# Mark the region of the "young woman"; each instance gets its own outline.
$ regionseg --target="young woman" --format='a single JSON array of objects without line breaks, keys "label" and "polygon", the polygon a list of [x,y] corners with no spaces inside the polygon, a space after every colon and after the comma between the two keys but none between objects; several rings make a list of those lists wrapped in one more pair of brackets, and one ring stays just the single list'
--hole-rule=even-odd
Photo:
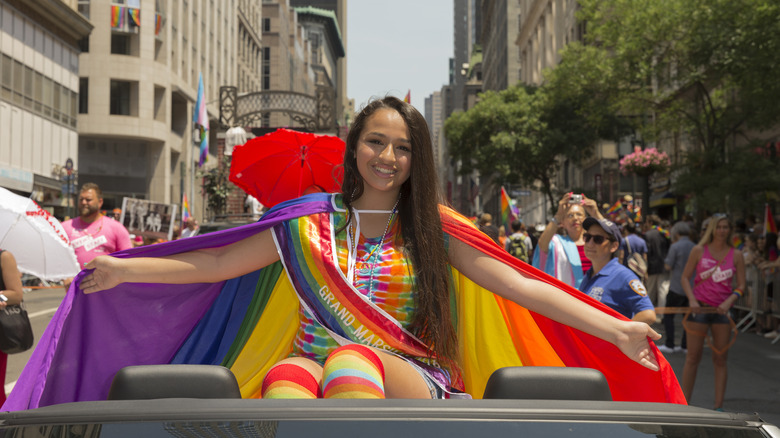
[{"label": "young woman", "polygon": [[[211,284],[262,269],[257,291],[274,290],[255,325],[265,327],[252,348],[244,348],[239,358],[215,362],[232,364],[245,396],[271,398],[355,397],[434,398],[459,396],[474,375],[493,372],[470,365],[480,361],[483,368],[534,362],[534,355],[548,355],[543,343],[535,344],[536,351],[522,359],[515,358],[512,338],[486,337],[472,351],[457,329],[465,324],[494,325],[518,312],[517,308],[498,310],[497,299],[478,293],[452,292],[469,288],[465,283],[452,284],[455,269],[477,284],[528,309],[611,343],[621,351],[618,361],[629,358],[640,364],[635,373],[651,373],[663,399],[680,402],[666,368],[658,374],[659,363],[647,340],[660,336],[645,324],[618,319],[596,304],[520,272],[511,264],[514,259],[474,229],[466,219],[440,205],[433,153],[425,119],[411,106],[391,96],[368,104],[356,118],[347,139],[342,193],[310,195],[272,208],[260,222],[232,232],[247,236],[219,247],[226,233],[175,242],[205,242],[196,250],[150,258],[100,257],[88,265],[79,286],[87,294],[114,288],[111,292],[89,295],[85,298],[147,293],[143,286],[131,288],[122,283]],[[192,361],[196,353],[186,349],[190,341],[170,340],[178,351],[170,362]],[[284,300],[283,283],[292,288],[299,304],[283,308],[274,300]],[[265,284],[265,273],[270,272],[280,261],[287,278]],[[468,314],[476,308],[495,307],[493,318],[469,320]],[[272,320],[283,320],[290,329],[267,335]],[[486,344],[508,339],[492,359]],[[189,301],[200,299],[200,293],[189,289],[178,295]],[[235,371],[242,359],[252,370],[246,374]],[[258,394],[248,388],[256,378],[263,381]],[[156,245],[145,254],[159,254],[170,246]],[[219,330],[194,329],[205,337]],[[566,365],[566,360],[557,357],[548,364]],[[47,397],[47,402],[59,401],[68,395]],[[458,230],[475,230],[467,239]],[[585,366],[589,359],[579,358],[576,366]],[[221,306],[222,294],[211,307]],[[466,298],[482,302],[464,304]],[[168,286],[174,296],[178,286]],[[264,369],[266,359],[275,362]]]},{"label": "young woman", "polygon": [[[727,314],[736,301],[743,295],[745,288],[745,267],[742,252],[733,249],[731,236],[734,228],[727,216],[712,216],[699,244],[692,249],[682,275],[681,285],[688,299],[692,314],[688,320],[687,343],[688,350],[684,367],[682,387],[687,401],[692,395],[698,367],[701,360],[705,337],[708,331],[712,333],[713,343],[712,354],[715,382],[715,409],[722,409],[727,379],[727,347],[731,334],[731,327]],[[701,308],[716,308],[716,313],[696,313]],[[694,284],[692,288],[689,281],[692,277]],[[732,283],[736,284],[736,288],[732,289]]]}]

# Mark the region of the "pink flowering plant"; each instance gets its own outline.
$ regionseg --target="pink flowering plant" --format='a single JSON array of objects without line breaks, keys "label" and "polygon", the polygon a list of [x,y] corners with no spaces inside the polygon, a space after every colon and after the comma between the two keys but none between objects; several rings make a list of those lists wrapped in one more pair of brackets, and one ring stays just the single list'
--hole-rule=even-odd
[{"label": "pink flowering plant", "polygon": [[668,171],[671,165],[671,161],[669,157],[665,152],[659,151],[655,148],[650,148],[643,150],[638,146],[635,146],[633,153],[627,155],[620,160],[619,164],[621,173],[625,175],[634,174],[642,176],[648,176],[654,173],[664,173]]}]

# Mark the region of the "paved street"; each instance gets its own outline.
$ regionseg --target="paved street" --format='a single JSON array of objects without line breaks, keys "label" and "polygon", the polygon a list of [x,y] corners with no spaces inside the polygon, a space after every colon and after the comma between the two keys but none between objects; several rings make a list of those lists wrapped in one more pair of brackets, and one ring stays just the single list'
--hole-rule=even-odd
[{"label": "paved street", "polygon": [[[758,413],[767,421],[780,426],[780,343],[771,346],[770,341],[753,333],[739,333],[736,343],[730,351],[729,364],[729,380],[724,408],[728,411]],[[27,293],[25,298],[37,340],[50,320],[56,307],[64,295],[64,289],[56,289],[34,290]],[[705,355],[700,366],[693,397],[690,401],[692,405],[708,408],[713,408],[713,371],[709,349],[705,349]],[[6,389],[16,381],[33,350],[23,353],[9,356],[8,370],[6,380]],[[681,353],[666,356],[676,374],[681,376],[685,355]],[[663,327],[657,323],[654,328],[663,334]],[[682,329],[677,317],[679,334]]]}]

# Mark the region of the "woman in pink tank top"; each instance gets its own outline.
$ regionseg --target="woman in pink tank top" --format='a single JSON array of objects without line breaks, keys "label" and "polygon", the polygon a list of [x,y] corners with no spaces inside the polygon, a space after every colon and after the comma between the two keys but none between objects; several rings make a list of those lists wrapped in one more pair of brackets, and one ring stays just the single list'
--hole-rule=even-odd
[{"label": "woman in pink tank top", "polygon": [[[687,281],[682,281],[682,286],[689,300],[692,314],[689,318],[688,349],[683,372],[682,386],[685,397],[690,402],[698,368],[702,355],[705,337],[708,331],[712,333],[713,343],[712,353],[715,381],[715,409],[722,410],[727,380],[727,349],[731,334],[730,322],[727,315],[730,309],[743,294],[745,286],[745,268],[742,252],[733,250],[731,237],[734,228],[727,216],[713,216],[700,242],[691,252],[682,275],[683,280],[693,278],[694,287]],[[696,313],[703,307],[716,308],[716,313]]]}]

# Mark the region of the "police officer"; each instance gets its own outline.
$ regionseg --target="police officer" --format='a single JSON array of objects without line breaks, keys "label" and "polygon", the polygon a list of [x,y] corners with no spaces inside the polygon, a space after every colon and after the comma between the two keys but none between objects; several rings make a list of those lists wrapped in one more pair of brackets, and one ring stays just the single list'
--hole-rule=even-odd
[{"label": "police officer", "polygon": [[584,249],[585,255],[592,261],[592,266],[583,279],[579,287],[581,291],[615,310],[628,318],[650,324],[656,322],[656,315],[651,301],[643,284],[631,270],[621,264],[614,256],[620,246],[622,238],[620,231],[615,223],[605,219],[600,220],[589,216],[583,223],[585,245]]}]

